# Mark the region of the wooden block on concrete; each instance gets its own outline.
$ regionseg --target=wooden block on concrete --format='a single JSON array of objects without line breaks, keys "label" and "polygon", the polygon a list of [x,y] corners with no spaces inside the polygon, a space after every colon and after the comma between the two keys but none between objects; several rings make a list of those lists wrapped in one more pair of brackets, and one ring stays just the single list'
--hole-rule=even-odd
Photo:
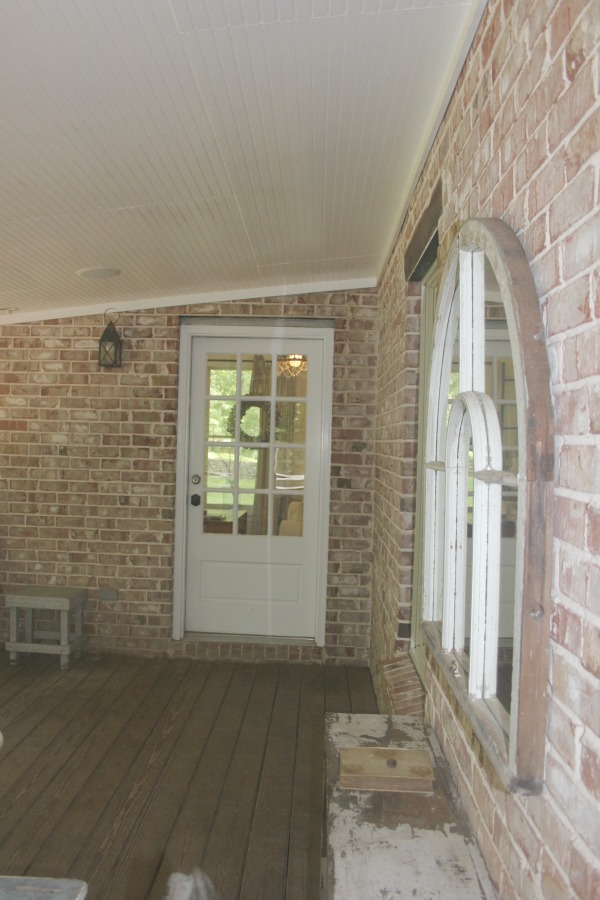
[{"label": "wooden block on concrete", "polygon": [[402,749],[378,747],[348,747],[340,749],[340,774],[339,783],[341,788],[374,791],[398,791],[410,793],[432,793],[434,775],[428,750]]}]

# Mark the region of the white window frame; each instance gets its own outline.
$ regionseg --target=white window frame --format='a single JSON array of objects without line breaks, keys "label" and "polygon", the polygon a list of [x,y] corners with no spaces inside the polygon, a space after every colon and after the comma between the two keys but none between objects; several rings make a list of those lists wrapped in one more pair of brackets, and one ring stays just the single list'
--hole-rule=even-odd
[{"label": "white window frame", "polygon": [[[536,292],[522,247],[508,226],[498,220],[471,220],[462,227],[448,255],[443,272],[434,338],[429,387],[426,445],[423,611],[423,635],[447,689],[458,699],[476,736],[505,788],[535,791],[542,785],[545,729],[551,551],[551,510],[553,479],[553,437],[549,370]],[[519,474],[502,472],[502,445],[500,427],[493,399],[485,394],[485,264],[492,268],[505,310],[515,376],[519,446]],[[517,489],[518,501],[512,700],[510,718],[496,698],[501,520],[501,494],[503,484]],[[474,477],[472,603],[468,673],[464,671],[466,579],[467,514],[466,510],[468,448],[472,445]],[[459,321],[460,372],[459,391],[448,416],[448,387]]]}]

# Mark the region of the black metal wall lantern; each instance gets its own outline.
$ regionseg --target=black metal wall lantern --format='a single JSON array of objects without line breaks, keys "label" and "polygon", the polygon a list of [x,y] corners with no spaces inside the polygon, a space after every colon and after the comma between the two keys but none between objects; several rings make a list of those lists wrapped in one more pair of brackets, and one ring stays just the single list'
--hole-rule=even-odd
[{"label": "black metal wall lantern", "polygon": [[[99,342],[98,363],[101,367],[110,368],[122,367],[122,342],[114,323],[110,317],[109,320],[103,332]],[[105,321],[111,311],[110,310],[105,313]]]}]

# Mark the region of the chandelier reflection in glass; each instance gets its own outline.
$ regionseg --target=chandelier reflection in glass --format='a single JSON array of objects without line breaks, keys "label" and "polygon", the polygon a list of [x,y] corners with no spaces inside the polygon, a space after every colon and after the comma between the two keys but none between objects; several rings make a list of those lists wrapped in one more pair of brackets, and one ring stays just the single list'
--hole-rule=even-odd
[{"label": "chandelier reflection in glass", "polygon": [[306,357],[300,354],[290,354],[286,356],[278,358],[278,374],[282,375],[289,378],[293,378],[307,371],[307,361]]}]

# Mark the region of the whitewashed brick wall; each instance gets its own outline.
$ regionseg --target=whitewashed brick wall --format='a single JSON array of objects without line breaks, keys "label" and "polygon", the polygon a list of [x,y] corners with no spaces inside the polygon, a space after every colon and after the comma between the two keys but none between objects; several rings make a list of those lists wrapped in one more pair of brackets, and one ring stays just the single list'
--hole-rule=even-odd
[{"label": "whitewashed brick wall", "polygon": [[[464,735],[458,714],[431,671],[428,705],[494,881],[502,898],[590,898],[600,896],[600,343],[600,110],[599,87],[600,5],[592,0],[490,0],[457,88],[416,189],[404,226],[381,284],[381,338],[375,514],[373,667],[376,672],[398,646],[397,635],[409,579],[402,562],[409,547],[399,512],[415,489],[380,475],[391,459],[386,434],[413,422],[414,402],[387,374],[411,344],[414,328],[403,328],[409,317],[402,255],[440,177],[443,183],[444,212],[440,223],[441,261],[462,222],[471,217],[501,217],[516,231],[528,256],[539,296],[550,359],[556,435],[553,604],[545,787],[540,797],[509,796],[491,786],[483,764]],[[395,473],[412,462],[410,458],[393,462]]]}]

